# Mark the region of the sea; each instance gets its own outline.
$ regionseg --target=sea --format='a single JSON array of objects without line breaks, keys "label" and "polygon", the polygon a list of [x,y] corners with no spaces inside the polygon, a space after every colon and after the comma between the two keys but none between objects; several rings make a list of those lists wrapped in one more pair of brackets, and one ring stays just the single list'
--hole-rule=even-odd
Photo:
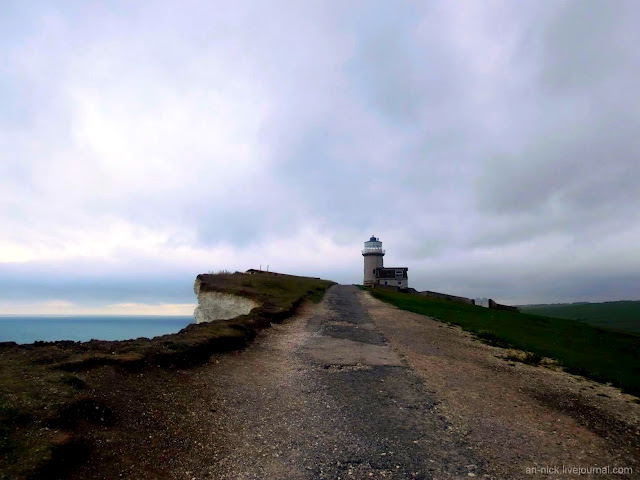
[{"label": "sea", "polygon": [[43,315],[39,316],[17,315],[0,315],[0,342],[32,343],[36,341],[56,341],[61,340],[88,341],[92,339],[103,340],[123,340],[144,337],[148,338],[177,332],[189,324],[196,322],[192,316],[74,316]]}]

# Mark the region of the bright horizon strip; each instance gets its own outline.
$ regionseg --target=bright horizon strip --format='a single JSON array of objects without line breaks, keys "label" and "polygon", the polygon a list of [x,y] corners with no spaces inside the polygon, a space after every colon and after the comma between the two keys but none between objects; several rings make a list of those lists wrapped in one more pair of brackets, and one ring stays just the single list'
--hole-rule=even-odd
[{"label": "bright horizon strip", "polygon": [[122,303],[110,304],[102,306],[92,306],[90,307],[78,305],[64,300],[57,300],[38,303],[4,304],[0,304],[0,316],[5,315],[97,315],[133,316],[144,315],[169,316],[192,316],[197,303],[175,304],[164,304]]}]

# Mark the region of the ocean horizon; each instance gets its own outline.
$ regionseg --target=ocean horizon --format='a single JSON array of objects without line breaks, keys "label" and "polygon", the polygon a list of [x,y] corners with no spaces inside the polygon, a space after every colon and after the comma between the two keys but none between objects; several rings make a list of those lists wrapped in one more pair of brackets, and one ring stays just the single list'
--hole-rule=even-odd
[{"label": "ocean horizon", "polygon": [[125,340],[143,337],[148,338],[177,332],[191,323],[196,323],[192,315],[174,315],[168,316],[148,315],[32,315],[0,314],[0,342],[15,342],[21,344],[26,344],[38,341],[53,341],[70,340],[74,341],[105,340]]}]

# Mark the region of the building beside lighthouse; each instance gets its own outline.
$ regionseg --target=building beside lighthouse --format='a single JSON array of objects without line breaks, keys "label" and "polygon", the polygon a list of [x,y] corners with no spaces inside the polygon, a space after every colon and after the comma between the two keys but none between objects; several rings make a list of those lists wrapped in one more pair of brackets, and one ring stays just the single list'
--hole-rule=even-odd
[{"label": "building beside lighthouse", "polygon": [[382,242],[373,235],[369,240],[364,243],[364,249],[361,251],[364,258],[364,275],[363,286],[374,286],[378,285],[398,288],[403,289],[408,288],[408,267],[384,267],[383,258],[386,252],[382,247]]}]

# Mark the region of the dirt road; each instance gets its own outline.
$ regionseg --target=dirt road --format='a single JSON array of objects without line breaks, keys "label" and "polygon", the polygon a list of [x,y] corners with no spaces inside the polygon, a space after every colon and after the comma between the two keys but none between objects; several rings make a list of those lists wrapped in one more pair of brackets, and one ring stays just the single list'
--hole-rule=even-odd
[{"label": "dirt road", "polygon": [[94,431],[88,440],[96,447],[87,464],[74,472],[73,478],[174,478],[178,479],[235,478],[330,478],[607,478],[597,473],[570,474],[567,468],[632,467],[635,473],[617,478],[638,478],[640,467],[640,405],[611,387],[595,384],[552,369],[510,363],[498,357],[504,352],[477,342],[459,329],[385,305],[352,286],[333,286],[321,304],[309,307],[295,318],[262,334],[252,346],[242,352],[217,356],[208,365],[194,370],[167,372],[160,369],[126,377],[107,367],[100,373],[101,383],[115,385],[103,400],[121,413],[116,426]]}]

